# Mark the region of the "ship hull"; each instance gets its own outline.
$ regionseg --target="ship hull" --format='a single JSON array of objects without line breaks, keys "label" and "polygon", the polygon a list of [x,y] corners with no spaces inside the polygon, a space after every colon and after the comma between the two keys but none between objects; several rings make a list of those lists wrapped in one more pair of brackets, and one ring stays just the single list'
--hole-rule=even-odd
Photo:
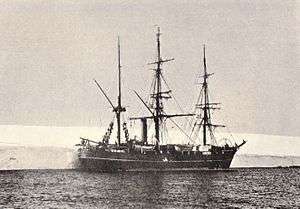
[{"label": "ship hull", "polygon": [[101,157],[79,157],[79,169],[87,171],[106,172],[132,171],[162,170],[187,170],[210,169],[227,169],[229,168],[235,152],[232,152],[225,155],[215,155],[199,157],[196,159],[187,159],[167,161],[168,160],[160,160],[134,159]]}]

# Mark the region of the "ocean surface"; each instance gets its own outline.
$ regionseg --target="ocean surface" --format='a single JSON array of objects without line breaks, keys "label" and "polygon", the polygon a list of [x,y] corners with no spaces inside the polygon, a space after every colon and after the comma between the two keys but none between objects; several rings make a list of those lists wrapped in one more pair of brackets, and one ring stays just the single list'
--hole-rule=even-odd
[{"label": "ocean surface", "polygon": [[210,170],[187,172],[138,172],[116,173],[111,174],[105,173],[91,173],[73,170],[28,170],[0,171],[0,208],[300,208],[300,168],[242,168],[223,171],[208,171]]}]

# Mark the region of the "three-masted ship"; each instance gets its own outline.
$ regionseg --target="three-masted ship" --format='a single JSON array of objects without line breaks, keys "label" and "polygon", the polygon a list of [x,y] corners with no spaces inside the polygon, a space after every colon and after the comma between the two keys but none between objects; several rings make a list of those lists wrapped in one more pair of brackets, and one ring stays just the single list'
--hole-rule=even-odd
[{"label": "three-masted ship", "polygon": [[[222,125],[212,124],[211,117],[211,111],[218,108],[218,103],[210,103],[208,93],[208,78],[212,75],[207,72],[206,65],[205,46],[203,60],[204,68],[204,72],[202,85],[196,106],[195,114],[169,114],[164,111],[164,100],[171,98],[171,90],[164,90],[161,85],[164,80],[162,72],[162,65],[167,62],[174,60],[172,59],[162,59],[161,55],[160,36],[161,34],[159,28],[156,35],[157,47],[157,61],[148,64],[155,64],[153,88],[150,97],[152,102],[149,106],[136,91],[135,93],[150,114],[147,116],[133,117],[129,120],[140,120],[142,125],[142,133],[140,139],[134,138],[130,138],[126,122],[121,123],[121,114],[126,111],[121,102],[121,71],[120,48],[120,43],[118,38],[118,101],[115,106],[95,79],[96,84],[113,109],[116,116],[117,126],[117,138],[113,144],[111,137],[114,122],[110,123],[109,127],[102,140],[103,141],[99,141],[82,138],[78,150],[79,168],[85,170],[105,172],[141,170],[191,170],[207,168],[210,169],[228,169],[235,154],[245,141],[238,145],[226,143],[218,146],[214,134],[214,129]],[[191,128],[191,133],[185,135],[190,138],[193,137],[197,139],[202,138],[202,142],[198,142],[183,144],[162,144],[161,139],[164,123],[168,120],[174,122],[173,117],[190,117],[194,118]],[[154,142],[150,142],[148,138],[148,120],[154,122]],[[121,127],[125,134],[125,142],[121,142]],[[210,143],[207,142],[210,137]]]}]

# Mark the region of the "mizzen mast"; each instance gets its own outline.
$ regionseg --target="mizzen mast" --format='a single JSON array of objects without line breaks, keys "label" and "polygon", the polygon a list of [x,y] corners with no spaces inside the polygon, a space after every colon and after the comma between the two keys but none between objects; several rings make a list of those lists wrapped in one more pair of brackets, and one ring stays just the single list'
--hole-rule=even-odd
[{"label": "mizzen mast", "polygon": [[118,36],[118,102],[117,106],[114,106],[112,102],[107,95],[100,85],[96,80],[94,80],[96,84],[107,100],[112,107],[114,112],[115,112],[117,120],[117,143],[119,147],[121,144],[121,113],[126,111],[125,107],[122,106],[121,99],[121,67],[120,48],[120,40]]},{"label": "mizzen mast", "polygon": [[117,136],[118,144],[120,147],[121,141],[121,113],[126,111],[126,110],[123,106],[122,108],[121,97],[121,64],[120,47],[120,39],[118,36],[118,105],[114,110],[116,114],[117,120]]}]

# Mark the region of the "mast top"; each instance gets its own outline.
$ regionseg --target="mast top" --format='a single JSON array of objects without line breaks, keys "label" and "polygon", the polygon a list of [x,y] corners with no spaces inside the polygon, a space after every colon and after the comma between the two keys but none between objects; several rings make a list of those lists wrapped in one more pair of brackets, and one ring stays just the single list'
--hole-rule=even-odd
[{"label": "mast top", "polygon": [[161,34],[159,25],[157,28],[157,33],[156,34],[158,40]]},{"label": "mast top", "polygon": [[204,81],[206,84],[206,78],[208,77],[207,73],[206,64],[206,58],[205,47],[205,43],[203,46],[203,57],[204,71]]},{"label": "mast top", "polygon": [[160,31],[160,27],[158,25],[157,30],[157,36],[158,38],[161,34]]}]

